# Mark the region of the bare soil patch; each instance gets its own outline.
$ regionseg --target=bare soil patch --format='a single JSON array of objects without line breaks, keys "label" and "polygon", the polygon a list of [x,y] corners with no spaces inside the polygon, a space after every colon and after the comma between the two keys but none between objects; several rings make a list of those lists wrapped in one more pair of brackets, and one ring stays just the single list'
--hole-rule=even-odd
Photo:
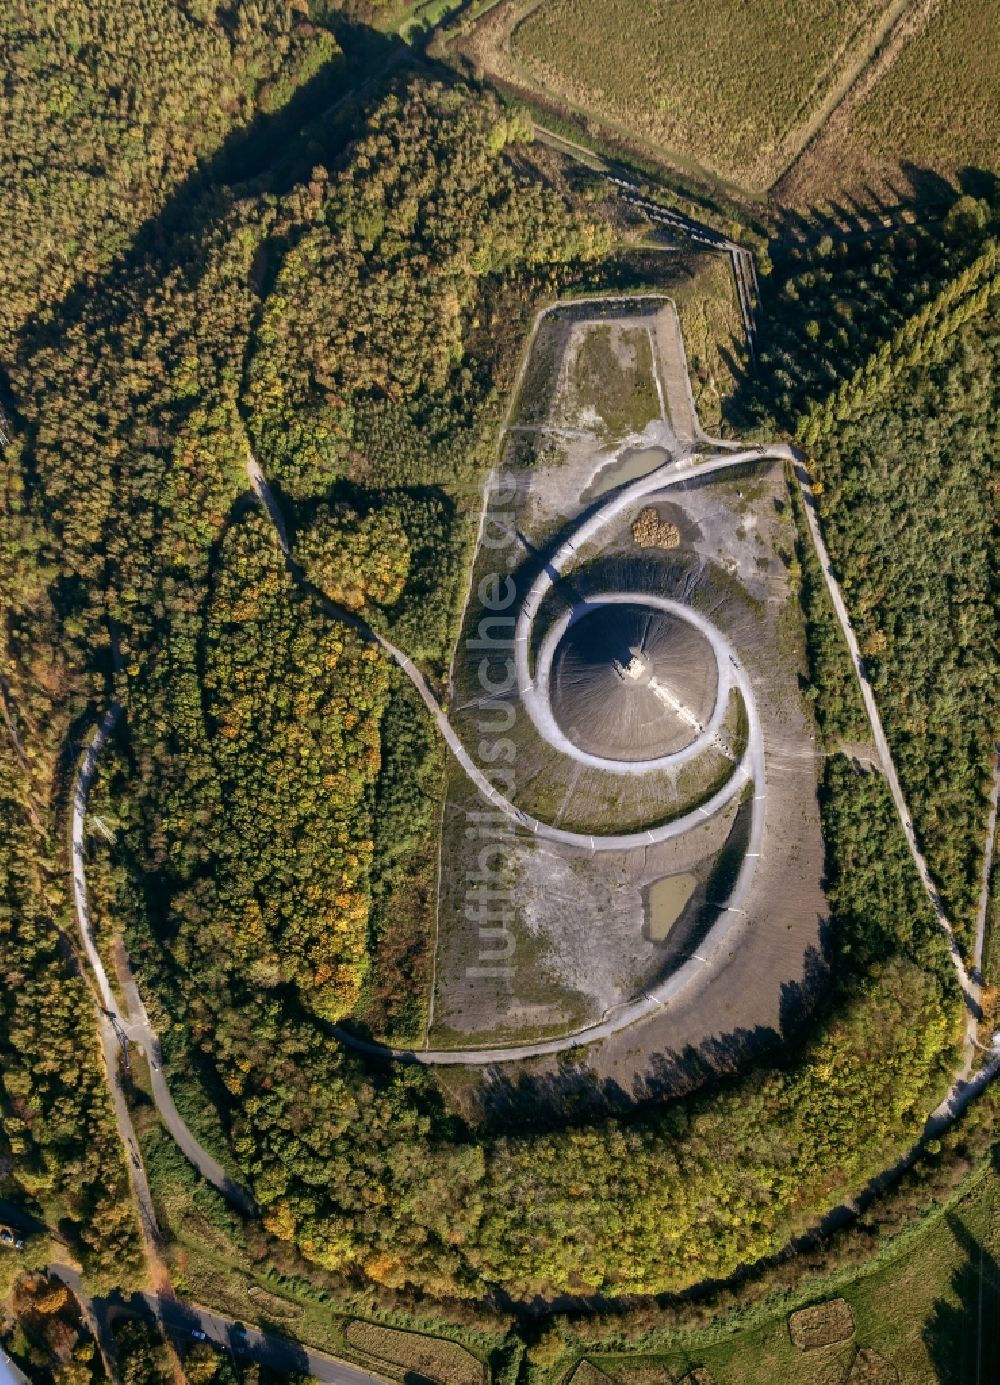
[{"label": "bare soil patch", "polygon": [[345,1338],[351,1347],[376,1361],[394,1368],[398,1372],[423,1376],[442,1385],[484,1385],[486,1374],[483,1364],[457,1343],[391,1328],[359,1320],[351,1320],[345,1331]]},{"label": "bare soil patch", "polygon": [[855,1322],[850,1306],[842,1297],[799,1310],[791,1314],[788,1321],[789,1331],[792,1342],[800,1351],[809,1352],[847,1340],[855,1333]]},{"label": "bare soil patch", "polygon": [[610,1379],[604,1372],[600,1370],[589,1361],[583,1359],[573,1372],[570,1378],[572,1385],[607,1385]]},{"label": "bare soil patch", "polygon": [[[725,956],[663,1011],[587,1050],[588,1078],[626,1095],[689,1089],[709,1073],[735,1069],[754,1047],[775,1043],[821,973],[821,932],[825,916],[813,729],[797,684],[805,665],[801,616],[783,557],[794,550],[786,483],[781,466],[756,466],[676,487],[656,507],[660,522],[676,527],[678,548],[638,550],[630,530],[641,503],[586,552],[552,597],[553,610],[602,590],[651,590],[685,601],[712,620],[735,647],[754,684],[764,733],[768,788],[764,845],[743,917]],[[735,803],[680,840],[641,850],[599,854],[542,841],[495,818],[457,767],[450,774],[442,832],[435,992],[430,1047],[462,1047],[561,1035],[595,1022],[686,961],[724,905],[745,844],[745,812]],[[508,448],[505,474],[491,502],[454,663],[449,714],[465,745],[504,793],[548,822],[601,834],[677,814],[731,766],[693,764],[670,785],[650,778],[628,785],[567,758],[539,738],[514,690],[483,693],[482,660],[499,681],[511,652],[517,602],[558,532],[573,525],[596,488],[637,462],[635,443],[607,449],[599,436],[604,421],[578,397],[564,360],[587,334],[587,304],[543,319],[526,369],[511,439],[523,428],[560,441],[558,459]],[[650,929],[648,894],[654,882],[682,875],[696,882],[662,937]],[[497,648],[484,650],[480,583],[498,578],[510,599],[491,629]],[[541,1082],[569,1082],[555,1057],[529,1065]],[[677,442],[663,423],[643,431],[664,456]],[[616,307],[629,329],[646,320],[630,300]],[[740,716],[727,713],[724,725],[738,755]],[[612,350],[613,304],[598,309]],[[618,338],[625,364],[632,360],[628,335]]]},{"label": "bare soil patch", "polygon": [[899,1385],[900,1379],[899,1371],[891,1360],[870,1348],[861,1348],[857,1353],[844,1385]]}]

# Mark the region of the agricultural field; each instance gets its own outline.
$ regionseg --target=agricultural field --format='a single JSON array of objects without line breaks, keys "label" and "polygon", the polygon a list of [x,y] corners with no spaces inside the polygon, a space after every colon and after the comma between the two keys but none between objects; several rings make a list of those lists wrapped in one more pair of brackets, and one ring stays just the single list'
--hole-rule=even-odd
[{"label": "agricultural field", "polygon": [[808,5],[789,0],[749,8],[730,0],[707,7],[660,4],[634,9],[630,0],[610,5],[601,0],[505,0],[486,14],[458,46],[486,74],[557,111],[595,122],[612,136],[699,180],[719,181],[742,193],[762,194],[774,183],[862,70],[904,4],[877,0],[809,0]]},{"label": "agricultural field", "polygon": [[1000,71],[993,42],[985,41],[1000,23],[998,0],[934,0],[916,5],[897,37],[862,78],[778,188],[781,199],[802,206],[827,199],[844,190],[874,189],[886,194],[910,181],[919,185],[924,174],[939,174],[949,178],[967,168],[1000,172]]},{"label": "agricultural field", "polygon": [[392,1374],[403,1372],[408,1380],[415,1373],[440,1385],[484,1385],[484,1366],[465,1349],[455,1343],[362,1321],[352,1321],[346,1328],[345,1336],[349,1347],[383,1367],[388,1366]]}]

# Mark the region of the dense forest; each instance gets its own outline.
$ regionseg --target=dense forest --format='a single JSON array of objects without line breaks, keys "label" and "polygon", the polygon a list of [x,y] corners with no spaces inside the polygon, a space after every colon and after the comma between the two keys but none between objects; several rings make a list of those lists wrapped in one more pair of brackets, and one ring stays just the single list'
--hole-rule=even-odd
[{"label": "dense forest", "polygon": [[910,368],[882,395],[852,414],[817,449],[816,458],[825,489],[820,499],[821,511],[899,773],[927,859],[967,947],[971,943],[985,836],[985,818],[1000,717],[1000,700],[995,661],[995,570],[996,492],[1000,406],[996,386],[1000,352],[1000,298],[994,297],[991,310],[970,321],[943,342],[933,362]]},{"label": "dense forest", "polygon": [[[362,643],[355,632],[325,619],[296,589],[285,568],[272,528],[261,514],[252,512],[233,524],[222,540],[200,643],[173,640],[149,678],[137,680],[130,705],[139,787],[137,798],[146,810],[137,837],[147,842],[146,869],[169,888],[169,911],[163,925],[176,933],[172,951],[175,964],[199,974],[222,964],[261,988],[291,983],[314,1014],[334,1021],[354,1008],[365,970],[372,842],[368,790],[379,765],[379,722],[385,699],[388,663],[374,645]],[[176,734],[163,742],[155,729],[166,714]],[[213,1007],[207,999],[197,1030],[212,1027]],[[170,849],[178,824],[186,822],[182,852]],[[295,683],[284,676],[290,667],[299,671]],[[177,788],[167,799],[163,791],[168,783]]]},{"label": "dense forest", "polygon": [[[111,229],[101,200],[63,242],[91,246],[77,271],[42,255],[27,302],[11,296],[9,372],[18,425],[5,457],[3,687],[13,729],[3,744],[4,1065],[2,1190],[62,1221],[86,1266],[125,1279],[138,1254],[130,1201],[96,1054],[92,1001],[71,963],[72,921],[60,851],[71,753],[114,692],[126,713],[101,772],[116,815],[117,914],[163,1042],[169,1078],[185,1105],[215,1104],[230,1169],[252,1189],[267,1229],[323,1268],[437,1296],[672,1291],[774,1251],[911,1142],[948,1079],[959,1035],[959,1005],[946,954],[881,781],[832,758],[822,792],[834,921],[833,990],[810,1038],[717,1092],[583,1129],[484,1138],[448,1113],[434,1079],[423,1070],[370,1068],[330,1032],[360,999],[390,1022],[412,1023],[404,1004],[372,985],[369,948],[406,976],[420,976],[420,948],[393,940],[393,911],[413,904],[407,852],[430,828],[441,750],[380,653],[323,599],[364,613],[440,676],[454,630],[471,519],[520,335],[543,297],[584,282],[613,244],[610,232],[531,174],[525,123],[489,96],[404,78],[375,103],[344,159],[283,193],[207,188],[189,206],[182,233],[117,265],[110,258],[183,170],[138,162],[135,200]],[[247,6],[244,28],[194,4],[170,14],[206,30],[204,95],[235,122],[283,97],[276,66],[297,80],[332,49],[291,11]],[[915,286],[907,252],[891,263],[885,303],[868,313],[869,270],[855,276],[848,342],[861,359],[882,310],[893,329],[975,256],[956,231],[953,246],[914,249],[934,268]],[[980,324],[965,327],[919,388],[928,468],[949,458],[948,422],[930,417],[995,350]],[[838,562],[849,562],[836,507],[863,503],[857,472],[874,447],[893,458],[890,422],[872,414],[822,454]],[[783,381],[782,345],[767,359],[756,416],[797,420],[841,378],[835,341],[810,376]],[[980,553],[981,533],[969,515],[931,536],[959,604],[963,555]],[[275,486],[290,527],[291,563],[248,489],[250,448]],[[239,102],[211,82],[214,44],[244,42],[248,77]],[[898,737],[928,685],[923,673],[888,723]],[[924,649],[955,613],[929,594]],[[940,672],[967,671],[981,606],[969,599],[969,647]],[[945,784],[920,800],[920,813],[957,814]],[[191,166],[225,131],[207,118],[208,144],[177,142]],[[68,278],[99,274],[77,303],[62,302]],[[173,104],[155,88],[145,120],[168,121]],[[153,1351],[140,1329],[123,1331],[125,1356]],[[915,664],[899,615],[883,633]],[[987,397],[963,404],[980,430],[991,424]],[[853,590],[861,597],[876,561],[866,549]],[[892,478],[865,464],[864,484],[891,490]],[[273,68],[251,57],[277,33]],[[135,112],[146,149],[164,147]]]},{"label": "dense forest", "polygon": [[[169,248],[107,271],[101,284],[58,323],[24,332],[9,374],[18,399],[19,434],[6,453],[5,545],[23,561],[5,566],[6,660],[11,705],[24,719],[29,767],[10,766],[19,797],[36,781],[44,819],[65,789],[50,774],[75,717],[84,732],[114,688],[127,705],[127,731],[107,757],[123,846],[118,868],[136,961],[170,996],[163,1041],[185,1065],[200,1047],[212,1058],[220,1087],[239,1097],[264,1143],[257,1158],[269,1221],[287,1232],[280,1169],[305,1168],[298,1137],[263,1114],[282,1111],[288,1063],[324,1098],[318,1106],[293,1080],[296,1106],[321,1122],[313,1137],[327,1150],[346,1137],[359,1096],[323,1066],[330,1041],[305,1015],[335,1018],[352,1007],[365,974],[375,795],[403,834],[412,830],[401,760],[383,780],[378,729],[388,687],[385,662],[346,626],[322,613],[318,593],[383,609],[394,634],[441,664],[454,623],[467,480],[478,477],[497,404],[494,375],[492,317],[526,314],[544,287],[605,248],[609,237],[548,192],[534,190],[504,148],[524,135],[491,101],[416,83],[378,106],[358,153],[388,210],[418,191],[435,263],[417,254],[396,267],[394,295],[409,295],[435,279],[460,288],[459,318],[448,326],[447,360],[414,396],[391,400],[382,382],[340,372],[332,405],[317,345],[309,338],[310,369],[296,380],[304,408],[341,417],[348,446],[289,510],[297,555],[318,590],[312,598],[293,586],[267,522],[248,508],[246,417],[253,435],[264,363],[293,348],[273,308],[299,243],[345,248],[343,220],[357,168],[315,177],[280,201],[207,192]],[[101,1198],[124,1225],[132,1216],[119,1158],[86,1134],[87,1122],[107,1119],[98,1064],[80,1084],[80,1052],[67,1075],[80,1115],[36,1136],[65,1144],[50,1173],[76,1194],[75,1215],[120,1276],[128,1258],[97,1214]],[[375,350],[403,361],[408,319],[386,311],[383,281],[399,247],[384,241],[379,254],[359,252],[353,312],[370,301]],[[50,1009],[51,1046],[23,1011],[33,993],[22,989],[9,1029],[32,1072],[60,1071],[53,1057],[70,1038],[69,1022]],[[32,881],[32,910],[19,904],[13,872],[7,890],[13,926],[24,929],[47,890],[62,925],[72,926],[64,888]],[[375,885],[383,914],[402,874],[397,841],[383,841],[387,862]],[[9,1071],[4,1128],[23,1145],[22,1083]],[[289,323],[300,336],[329,328],[309,317],[311,296],[289,290]],[[334,313],[340,263],[328,250],[315,295]],[[350,468],[367,486],[323,501],[333,479]],[[111,1187],[91,1189],[79,1160],[84,1147]],[[438,752],[421,727],[405,732],[439,770]],[[368,1118],[389,1124],[396,1105],[387,1097],[372,1101]],[[24,871],[40,854],[6,841]],[[438,219],[445,211],[459,248],[452,256]],[[280,452],[268,469],[295,491]],[[474,265],[461,247],[463,226],[479,248]],[[376,519],[376,503],[393,484],[396,500]],[[420,1130],[420,1104],[402,1118],[405,1129]],[[79,1009],[94,1045],[89,999]],[[352,565],[363,550],[371,559],[364,576]],[[283,1035],[277,1056],[266,1034]],[[59,947],[53,924],[44,945]]]},{"label": "dense forest", "polygon": [[0,142],[5,152],[0,209],[0,238],[6,250],[0,281],[0,360],[8,357],[14,334],[36,315],[54,313],[69,290],[87,281],[130,246],[143,221],[161,209],[167,197],[199,164],[218,151],[229,134],[259,113],[279,110],[296,88],[339,54],[332,34],[308,22],[308,8],[272,0],[241,0],[224,6],[212,0],[146,0],[127,8],[115,0],[79,0],[57,6],[46,0],[13,0],[0,13],[0,42],[5,54],[5,83],[0,95]]},{"label": "dense forest", "polygon": [[[881,784],[832,761],[828,805],[835,906],[841,919],[837,1004],[795,1060],[751,1075],[727,1091],[624,1123],[483,1144],[444,1114],[431,1078],[405,1070],[370,1074],[316,1022],[334,1015],[358,981],[348,949],[336,977],[316,974],[311,906],[300,899],[295,854],[328,824],[364,882],[369,846],[353,838],[379,785],[377,744],[366,764],[318,711],[315,669],[339,644],[335,718],[377,716],[386,674],[342,625],[297,596],[262,517],[222,508],[227,487],[237,501],[247,415],[258,455],[272,470],[260,381],[277,379],[272,362],[291,349],[275,313],[285,285],[297,335],[313,334],[295,396],[340,439],[325,452],[288,434],[274,439],[276,479],[293,494],[294,550],[317,588],[391,623],[416,570],[428,511],[401,504],[400,483],[439,479],[398,470],[400,453],[385,444],[385,420],[395,417],[404,440],[451,419],[451,437],[470,440],[466,369],[488,383],[487,361],[475,357],[423,378],[394,404],[391,379],[358,375],[319,352],[323,328],[309,306],[341,290],[334,258],[315,258],[310,294],[294,307],[294,273],[278,270],[258,328],[246,288],[263,234],[251,235],[251,208],[227,208],[204,243],[201,277],[177,274],[151,319],[148,297],[133,312],[150,361],[126,410],[119,396],[117,340],[98,354],[122,441],[141,465],[127,473],[139,526],[124,533],[113,522],[120,495],[103,482],[108,508],[101,556],[130,679],[128,744],[120,749],[117,792],[147,906],[130,920],[129,944],[142,974],[170,1017],[163,1030],[175,1082],[195,1068],[221,1105],[234,1167],[250,1183],[268,1228],[328,1270],[358,1268],[387,1287],[419,1284],[430,1294],[477,1294],[500,1284],[520,1294],[586,1287],[621,1292],[677,1288],[774,1249],[840,1192],[857,1186],[914,1132],[945,1080],[956,1039],[957,1006],[944,951]],[[475,183],[451,201],[481,221],[485,149],[501,165],[507,131],[490,125],[488,105],[419,87],[376,112],[375,129],[405,108],[438,158],[412,139],[378,146],[389,202],[406,174],[391,176],[396,158],[438,170],[418,201],[440,200],[454,177]],[[77,571],[97,573],[87,510],[49,452],[39,506],[69,539]],[[337,174],[293,194],[268,224],[270,255],[296,244],[291,215],[306,205],[306,237],[341,205]],[[565,227],[547,240],[554,258],[591,254],[601,241],[554,204],[547,214]],[[383,521],[368,520],[360,478],[391,489]],[[513,272],[509,260],[484,266],[483,281],[497,294]],[[163,386],[151,366],[177,339],[179,361]],[[372,564],[367,543],[378,522],[394,548]],[[535,265],[535,211],[527,200],[525,270]],[[250,355],[245,397],[236,347],[242,338]],[[361,555],[352,587],[344,586],[343,559]],[[273,871],[286,883],[277,900],[263,886]],[[377,270],[373,301],[383,301],[385,269]],[[46,419],[35,450],[57,436]],[[474,149],[455,155],[456,129]],[[275,812],[261,802],[264,775]],[[333,503],[308,500],[332,488]]]},{"label": "dense forest", "polygon": [[6,1348],[34,1385],[97,1385],[108,1380],[101,1354],[78,1300],[66,1284],[52,1275],[36,1272],[22,1275],[14,1286],[8,1303],[14,1326],[6,1342]]},{"label": "dense forest", "polygon": [[893,336],[930,309],[936,299],[977,262],[989,242],[997,213],[987,200],[961,196],[942,220],[904,224],[885,231],[831,226],[828,233],[799,237],[794,222],[773,246],[761,284],[764,321],[756,375],[747,382],[738,402],[765,428],[805,429],[807,411],[830,401],[838,388],[877,355],[883,367],[891,357]]},{"label": "dense forest", "polygon": [[[70,476],[78,459],[101,450],[104,464],[115,453],[114,439],[104,440],[88,385],[87,333],[119,319],[122,285],[158,239],[146,233],[180,189],[243,127],[277,109],[326,65],[335,70],[339,53],[330,33],[309,23],[306,7],[265,0],[227,5],[148,0],[129,10],[114,2],[60,6],[24,0],[4,8],[0,26],[6,63],[0,113],[5,158],[0,176],[0,220],[5,248],[0,311],[0,394],[7,434],[21,434],[54,406],[39,368],[39,346],[51,334],[64,367],[79,372],[69,407],[53,431],[58,471]],[[0,516],[0,687],[5,725],[0,736],[0,927],[3,969],[0,1169],[3,1191],[59,1230],[96,1287],[129,1283],[139,1268],[139,1244],[121,1147],[113,1123],[95,1022],[94,1003],[74,950],[75,923],[68,897],[64,834],[68,779],[80,736],[107,695],[109,633],[86,595],[73,594],[73,555],[62,569],[36,505],[32,452],[14,443],[3,458]],[[96,506],[101,489],[93,474],[79,477]],[[189,203],[178,222],[197,220]]]},{"label": "dense forest", "polygon": [[[809,448],[822,489],[819,504],[831,554],[862,643],[862,650],[922,847],[964,947],[971,943],[1000,705],[995,678],[995,532],[998,407],[995,381],[1000,256],[988,204],[963,196],[939,228],[913,228],[834,249],[822,240],[810,253],[797,251],[777,270],[767,298],[774,313],[751,406],[767,427],[786,426]],[[840,707],[848,706],[846,690],[835,691],[828,676],[831,666],[814,640],[814,670]],[[807,599],[811,588],[809,555],[803,555]]]},{"label": "dense forest", "polygon": [[483,307],[482,285],[513,270],[593,258],[609,247],[609,235],[591,222],[566,218],[558,198],[540,182],[527,182],[501,153],[530,139],[530,124],[488,102],[469,102],[457,92],[411,86],[402,96],[388,98],[372,115],[345,171],[331,185],[321,170],[288,210],[296,220],[283,234],[291,241],[263,312],[250,362],[246,402],[251,438],[268,461],[269,475],[293,497],[316,495],[343,473],[352,449],[376,454],[379,484],[425,485],[471,477],[468,433],[491,382],[465,347]]},{"label": "dense forest", "polygon": [[406,1069],[367,1075],[351,1054],[331,1043],[279,988],[265,998],[236,977],[182,972],[157,978],[155,955],[145,959],[150,978],[171,991],[173,1011],[182,1025],[205,1005],[209,985],[215,1020],[197,1039],[202,1058],[236,1096],[228,1110],[235,1164],[249,1177],[271,1233],[294,1240],[306,1257],[331,1270],[357,1267],[386,1287],[418,1285],[431,1294],[477,1294],[499,1285],[516,1294],[599,1288],[616,1294],[679,1288],[773,1250],[815,1218],[817,1209],[877,1171],[890,1148],[916,1134],[954,1059],[958,1014],[947,958],[881,780],[831,760],[826,794],[836,925],[836,989],[828,1015],[800,1055],[784,1065],[755,1072],[721,1093],[679,1103],[627,1123],[607,1122],[542,1136],[480,1140],[445,1117],[427,1077]]}]

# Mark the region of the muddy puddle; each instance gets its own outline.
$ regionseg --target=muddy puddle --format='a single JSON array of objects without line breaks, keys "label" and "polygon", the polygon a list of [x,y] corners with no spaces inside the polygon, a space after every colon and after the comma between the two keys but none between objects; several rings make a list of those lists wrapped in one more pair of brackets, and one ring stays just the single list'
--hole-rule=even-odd
[{"label": "muddy puddle", "polygon": [[616,459],[600,469],[581,496],[581,501],[585,504],[591,503],[618,487],[648,474],[666,461],[669,455],[665,449],[655,448],[627,449]]},{"label": "muddy puddle", "polygon": [[691,898],[698,883],[694,874],[684,873],[664,877],[651,883],[646,893],[646,906],[648,937],[652,942],[663,942],[667,937],[670,930],[680,917]]}]

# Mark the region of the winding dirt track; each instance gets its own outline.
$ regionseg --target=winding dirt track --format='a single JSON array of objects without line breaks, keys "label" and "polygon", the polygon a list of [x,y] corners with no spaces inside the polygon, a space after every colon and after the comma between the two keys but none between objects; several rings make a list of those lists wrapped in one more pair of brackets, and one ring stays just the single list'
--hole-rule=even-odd
[{"label": "winding dirt track", "polygon": [[72,827],[73,889],[79,933],[100,994],[99,1026],[112,1101],[150,1258],[154,1268],[158,1260],[159,1233],[153,1202],[118,1072],[120,1048],[124,1039],[141,1044],[148,1058],[153,1095],[161,1117],[180,1149],[203,1177],[244,1212],[254,1211],[253,1200],[199,1143],[174,1106],[161,1067],[159,1040],[151,1025],[132,976],[124,987],[129,1014],[122,1014],[95,942],[88,902],[85,869],[85,826],[89,791],[104,745],[120,719],[123,707],[116,701],[111,704],[93,734],[78,767],[73,793]]},{"label": "winding dirt track", "polygon": [[[749,887],[762,842],[766,787],[762,739],[750,682],[727,642],[710,625],[706,631],[721,667],[729,663],[729,677],[740,690],[749,714],[750,732],[745,756],[725,786],[705,805],[673,821],[638,833],[598,835],[570,832],[534,818],[506,799],[472,760],[418,668],[411,658],[354,614],[345,612],[343,617],[381,647],[413,684],[455,757],[481,796],[518,826],[538,836],[592,852],[631,849],[672,839],[704,821],[751,781],[754,785],[751,840],[733,891],[699,953],[656,986],[607,1012],[598,1023],[567,1035],[526,1044],[451,1050],[408,1050],[363,1040],[344,1030],[335,1031],[346,1044],[373,1055],[422,1064],[479,1066],[559,1053],[616,1033],[666,1005],[714,963],[746,922],[740,903]],[[544,665],[532,680],[529,664],[531,629],[544,598],[556,579],[576,562],[578,550],[639,500],[676,485],[747,463],[779,459],[794,463],[817,555],[858,676],[878,755],[914,860],[940,926],[948,937],[952,961],[968,1007],[969,1071],[979,1012],[979,986],[968,974],[915,836],[850,621],[820,532],[809,478],[800,454],[786,443],[719,452],[701,460],[689,451],[613,493],[604,505],[587,517],[557,551],[526,594],[515,628],[515,662],[518,688],[540,732],[549,739],[554,733]],[[294,564],[283,516],[260,465],[248,449],[246,469],[252,489],[272,521],[286,562]],[[81,915],[81,930],[89,933],[89,921]],[[622,766],[621,772],[642,771],[639,766]],[[568,751],[579,758],[583,754],[568,742]],[[628,593],[614,593],[608,599],[628,599]]]}]

